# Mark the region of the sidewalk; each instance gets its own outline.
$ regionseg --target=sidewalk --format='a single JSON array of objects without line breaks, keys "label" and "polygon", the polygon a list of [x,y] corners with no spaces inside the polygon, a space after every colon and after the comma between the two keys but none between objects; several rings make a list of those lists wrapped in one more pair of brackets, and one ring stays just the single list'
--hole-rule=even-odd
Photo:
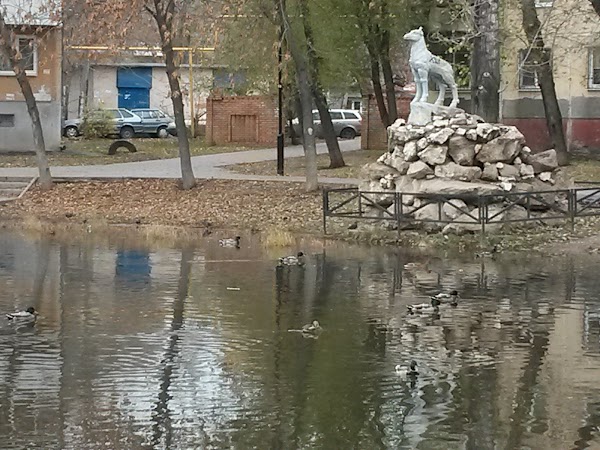
[{"label": "sidewalk", "polygon": [[[290,176],[277,176],[275,163],[277,156],[276,148],[265,149],[197,156],[191,158],[194,174],[197,179],[217,179],[304,182],[306,177]],[[53,178],[71,178],[75,179],[88,178],[100,179],[131,178],[161,178],[172,179],[181,177],[180,162],[178,158],[169,159],[101,165],[77,166],[62,166],[50,167]],[[244,163],[274,161],[273,168],[274,176],[264,176],[234,173],[223,166]],[[0,177],[32,177],[37,176],[38,172],[37,168],[0,168]],[[342,152],[354,151],[360,149],[360,137],[353,140],[344,140],[339,142]],[[357,179],[319,177],[319,181],[323,183],[340,184],[358,184]],[[304,156],[303,147],[300,145],[285,147],[285,158]],[[327,153],[326,143],[317,143],[317,154]]]}]

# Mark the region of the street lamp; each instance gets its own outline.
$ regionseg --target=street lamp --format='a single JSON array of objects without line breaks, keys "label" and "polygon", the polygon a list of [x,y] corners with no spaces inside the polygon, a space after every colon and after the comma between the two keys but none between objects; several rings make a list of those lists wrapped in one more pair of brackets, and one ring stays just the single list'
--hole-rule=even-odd
[{"label": "street lamp", "polygon": [[277,148],[277,174],[283,176],[284,174],[284,145],[283,122],[283,97],[282,74],[283,50],[283,37],[284,29],[281,23],[279,33],[278,60],[278,125]]}]

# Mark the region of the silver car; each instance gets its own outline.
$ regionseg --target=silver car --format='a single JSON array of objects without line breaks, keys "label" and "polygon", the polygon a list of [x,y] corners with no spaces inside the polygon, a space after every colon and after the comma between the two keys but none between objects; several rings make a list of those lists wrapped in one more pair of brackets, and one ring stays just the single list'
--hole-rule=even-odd
[{"label": "silver car", "polygon": [[175,135],[174,129],[175,131],[174,119],[160,109],[146,108],[138,108],[130,110],[134,113],[141,117],[142,121],[141,125],[143,130],[141,132],[149,134],[162,138],[168,137],[171,134]]},{"label": "silver car", "polygon": [[[139,116],[124,108],[118,108],[116,109],[106,109],[91,111],[89,115],[93,117],[96,111],[101,112],[110,116],[113,123],[113,133],[118,135],[123,139],[129,139],[134,137],[136,133],[142,133],[142,120]],[[63,135],[70,138],[78,137],[82,132],[81,128],[84,119],[78,118],[66,120],[63,127]]]},{"label": "silver car", "polygon": [[[337,136],[343,139],[353,139],[361,134],[362,117],[359,111],[346,109],[331,109],[330,114],[333,124],[334,130]],[[312,111],[316,135],[318,137],[322,137],[322,130],[320,116],[317,110]],[[294,119],[293,122],[294,128],[297,134],[301,135],[302,131],[300,128],[298,119]]]}]

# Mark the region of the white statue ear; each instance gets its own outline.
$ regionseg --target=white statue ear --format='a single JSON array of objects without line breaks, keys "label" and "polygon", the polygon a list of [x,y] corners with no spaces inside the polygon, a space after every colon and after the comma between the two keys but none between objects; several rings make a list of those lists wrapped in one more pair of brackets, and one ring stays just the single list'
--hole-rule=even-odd
[{"label": "white statue ear", "polygon": [[418,30],[422,32],[423,31],[423,27],[421,25]]}]

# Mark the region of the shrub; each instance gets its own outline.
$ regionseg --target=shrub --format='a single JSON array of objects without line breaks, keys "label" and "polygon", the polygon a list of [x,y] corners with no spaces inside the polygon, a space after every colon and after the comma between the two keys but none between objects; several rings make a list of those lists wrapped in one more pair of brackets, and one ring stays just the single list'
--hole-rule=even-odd
[{"label": "shrub", "polygon": [[84,115],[82,123],[82,133],[85,138],[92,138],[105,137],[114,132],[113,127],[112,115],[107,110],[92,110],[94,111],[89,111]]}]

